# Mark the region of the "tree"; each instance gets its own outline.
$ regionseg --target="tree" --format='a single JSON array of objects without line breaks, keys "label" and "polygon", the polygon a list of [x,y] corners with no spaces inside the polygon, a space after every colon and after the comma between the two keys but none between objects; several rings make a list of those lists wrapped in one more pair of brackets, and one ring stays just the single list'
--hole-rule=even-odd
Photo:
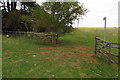
[{"label": "tree", "polygon": [[[69,32],[69,29],[71,32],[72,26],[72,25],[74,21],[75,20],[83,16],[84,14],[85,16],[85,14],[88,10],[82,6],[84,5],[82,4],[81,4],[78,2],[57,2],[57,0],[54,1],[56,2],[46,2],[42,3],[42,8],[48,13],[53,15],[57,17],[58,22],[61,23],[61,22],[65,24],[63,25],[66,26],[65,31]],[[58,26],[59,28],[59,25]]]},{"label": "tree", "polygon": [[[45,2],[40,6],[38,5],[34,7],[30,10],[32,10],[32,12],[31,16],[28,16],[32,19],[29,21],[33,20],[32,25],[33,30],[36,32],[52,32],[56,33],[60,36],[62,34],[69,32],[71,32],[73,29],[72,25],[74,20],[79,19],[77,18],[84,16],[87,11],[88,10],[84,8],[82,4],[80,6],[80,3],[76,2]],[[27,20],[26,21],[27,23]]]},{"label": "tree", "polygon": [[[23,14],[26,15],[30,15],[31,13],[31,8],[29,7],[33,7],[37,5],[36,2],[35,2],[31,0],[31,2],[24,2],[24,0],[23,0],[19,3],[21,3],[21,9],[20,9]],[[23,1],[23,2],[22,3],[22,1]]]},{"label": "tree", "polygon": [[[14,10],[16,10],[16,4],[17,4],[17,1],[16,0],[11,0],[11,2],[9,2],[10,0],[7,0],[6,4],[7,3],[7,9],[8,11],[7,12],[9,12]],[[10,4],[11,3],[11,4]]]},{"label": "tree", "polygon": [[[20,19],[21,15],[31,15],[31,12],[30,7],[33,7],[35,4],[35,2],[22,2],[22,0],[18,2],[22,5],[18,7],[20,7],[20,10],[17,10],[16,7],[18,6],[17,3],[18,0],[7,0],[5,1],[3,0],[1,1],[0,2],[1,3],[3,8],[2,9],[2,16],[3,30],[9,30],[7,31],[12,30],[16,30],[19,28],[14,29],[16,28],[14,27],[19,27],[20,30],[23,31],[28,31],[28,26],[26,26],[27,24],[30,25],[29,23],[23,24],[25,23],[22,23]],[[15,25],[19,24],[20,26],[21,27]],[[23,8],[23,6],[24,4],[25,8]],[[9,24],[6,23],[7,21],[8,23]]]},{"label": "tree", "polygon": [[22,22],[24,26],[26,30],[26,32],[27,32],[31,30],[31,26],[28,25],[31,24],[31,18],[28,14],[28,16],[22,16],[20,17],[21,21],[21,24]]},{"label": "tree", "polygon": [[[33,31],[38,32],[44,32],[51,33],[49,32],[58,33],[59,32],[60,34],[60,30],[62,32],[61,28],[62,30],[62,28],[56,26],[59,24],[57,20],[56,16],[53,15],[45,12],[39,5],[32,8],[32,14],[29,16],[23,16],[21,17],[22,21],[29,22],[33,25],[30,26],[33,28]],[[61,24],[61,27],[64,26],[61,22],[60,26]]]},{"label": "tree", "polygon": [[8,16],[4,18],[3,19],[3,26],[4,24],[3,28],[2,26],[3,30],[7,30],[14,31],[19,30],[21,28],[20,23],[21,22],[20,19],[21,15],[20,11],[13,11],[11,12],[10,12]]}]

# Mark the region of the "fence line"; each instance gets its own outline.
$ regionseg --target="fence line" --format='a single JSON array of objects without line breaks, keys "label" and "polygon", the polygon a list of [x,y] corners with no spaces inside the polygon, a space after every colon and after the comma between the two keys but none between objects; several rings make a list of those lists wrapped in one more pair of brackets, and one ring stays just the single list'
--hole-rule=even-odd
[{"label": "fence line", "polygon": [[[114,43],[110,41],[106,41],[98,37],[95,37],[95,55],[97,55],[98,54],[106,60],[111,63],[118,63],[118,59],[119,55],[113,54],[112,51],[113,48],[117,50],[120,50],[120,43]],[[115,46],[112,45],[117,45]],[[99,54],[99,53],[100,53],[101,54]]]},{"label": "fence line", "polygon": [[57,43],[57,34],[52,33],[52,34],[39,33],[31,32],[27,32],[13,31],[3,31],[2,34],[4,35],[8,35],[12,36],[10,35],[17,36],[27,36],[31,38],[37,38],[42,40],[47,43],[50,43],[54,45]]}]

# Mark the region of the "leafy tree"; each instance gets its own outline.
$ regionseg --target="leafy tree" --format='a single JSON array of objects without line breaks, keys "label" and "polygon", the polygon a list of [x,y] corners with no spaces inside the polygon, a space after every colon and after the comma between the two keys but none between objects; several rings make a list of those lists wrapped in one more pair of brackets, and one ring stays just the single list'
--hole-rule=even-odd
[{"label": "leafy tree", "polygon": [[39,5],[37,6],[33,8],[32,9],[32,14],[29,16],[23,16],[21,17],[23,21],[30,22],[32,23],[31,27],[33,28],[33,31],[38,32],[46,32],[51,33],[49,32],[57,33],[58,33],[58,34],[62,32],[62,28],[56,26],[59,24],[62,26],[60,27],[65,26],[61,23],[62,24],[58,23],[57,19],[54,15],[47,13],[42,9],[41,8]]},{"label": "leafy tree", "polygon": [[74,21],[75,20],[83,16],[87,11],[88,10],[84,8],[83,5],[77,2],[45,2],[40,6],[38,5],[31,9],[32,11],[31,17],[30,15],[29,18],[30,16],[32,21],[33,19],[32,26],[34,31],[39,32],[52,32],[56,33],[60,36],[62,34],[63,34],[67,32],[71,32],[73,29],[72,25]]},{"label": "leafy tree", "polygon": [[55,16],[56,16],[58,23],[58,25],[56,26],[60,27],[60,23],[63,23],[64,25],[64,27],[62,27],[64,32],[64,33],[71,32],[73,29],[72,25],[75,20],[81,18],[84,14],[85,16],[85,14],[88,10],[82,6],[84,5],[78,2],[58,2],[58,0],[54,0],[54,2],[46,2],[42,3],[42,7],[46,12]]},{"label": "leafy tree", "polygon": [[31,20],[30,15],[26,16],[22,16],[20,17],[21,21],[21,24],[22,22],[26,30],[26,32],[31,31],[31,27],[28,25],[31,25]]},{"label": "leafy tree", "polygon": [[47,13],[52,14],[56,16],[60,24],[60,22],[63,22],[65,26],[67,26],[72,27],[73,21],[83,16],[84,14],[85,16],[85,14],[88,10],[83,7],[83,4],[81,4],[78,2],[57,2],[57,0],[54,1],[56,2],[44,2],[42,5],[42,7]]},{"label": "leafy tree", "polygon": [[[22,2],[23,0],[20,1],[16,0],[5,0],[7,1],[1,0],[0,3],[0,5],[1,3],[3,8],[2,9],[2,15],[3,17],[2,18],[3,28],[1,29],[5,30],[9,30],[7,31],[11,30],[15,30],[20,29],[22,31],[27,31],[30,29],[28,28],[30,24],[27,22],[26,23],[22,22],[21,21],[20,19],[21,15],[30,15],[31,13],[30,7],[31,7],[35,6],[35,2]],[[18,1],[20,5],[21,3],[21,7],[19,4],[20,10],[17,10],[16,8],[18,5],[17,6]],[[6,23],[7,22],[9,23]],[[17,27],[19,28],[16,28]]]},{"label": "leafy tree", "polygon": [[21,16],[20,11],[13,11],[11,12],[10,12],[8,16],[5,18],[4,17],[3,24],[5,26],[1,27],[4,29],[2,30],[8,30],[12,31],[15,30],[19,30],[21,26],[20,25],[20,21],[21,23],[20,18]]}]

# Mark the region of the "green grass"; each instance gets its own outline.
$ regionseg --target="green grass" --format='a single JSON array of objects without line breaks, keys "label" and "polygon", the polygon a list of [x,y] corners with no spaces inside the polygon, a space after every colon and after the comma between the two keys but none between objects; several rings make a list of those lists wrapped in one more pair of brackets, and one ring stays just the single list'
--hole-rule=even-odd
[{"label": "green grass", "polygon": [[[65,36],[60,38],[60,39],[67,40],[68,40],[74,43],[75,45],[75,43],[78,44],[83,45],[88,47],[90,52],[94,52],[95,40],[95,36],[97,36],[103,39],[104,39],[104,29],[102,28],[80,28],[76,31],[73,31],[73,32],[67,35],[65,35]],[[118,43],[118,28],[107,28],[106,34],[107,32],[106,36],[106,40],[109,41]]]},{"label": "green grass", "polygon": [[[116,64],[109,64],[103,59],[94,55],[94,41],[95,35],[100,36],[102,39],[103,37],[103,29],[101,28],[80,28],[76,30],[59,38],[59,44],[58,44],[55,46],[53,46],[49,44],[41,43],[42,42],[38,39],[32,39],[24,37],[15,37],[5,38],[7,37],[3,36],[2,46],[3,44],[2,50],[3,50],[2,54],[3,60],[3,77],[6,78],[69,78],[67,77],[72,78],[117,78],[118,76],[118,68]],[[115,28],[108,28],[107,31],[107,40],[111,40],[114,42],[118,42],[117,37],[118,36],[117,29]]]}]

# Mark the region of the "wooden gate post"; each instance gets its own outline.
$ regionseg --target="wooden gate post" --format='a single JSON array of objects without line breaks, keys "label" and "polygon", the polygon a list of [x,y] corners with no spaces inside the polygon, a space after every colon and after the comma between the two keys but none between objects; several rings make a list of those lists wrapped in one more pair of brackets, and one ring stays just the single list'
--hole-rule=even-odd
[{"label": "wooden gate post", "polygon": [[97,36],[95,36],[95,55],[97,55]]},{"label": "wooden gate post", "polygon": [[108,54],[109,60],[108,60],[110,64],[111,62],[111,45],[112,41],[109,41],[109,46],[108,50],[109,48],[109,53]]}]

